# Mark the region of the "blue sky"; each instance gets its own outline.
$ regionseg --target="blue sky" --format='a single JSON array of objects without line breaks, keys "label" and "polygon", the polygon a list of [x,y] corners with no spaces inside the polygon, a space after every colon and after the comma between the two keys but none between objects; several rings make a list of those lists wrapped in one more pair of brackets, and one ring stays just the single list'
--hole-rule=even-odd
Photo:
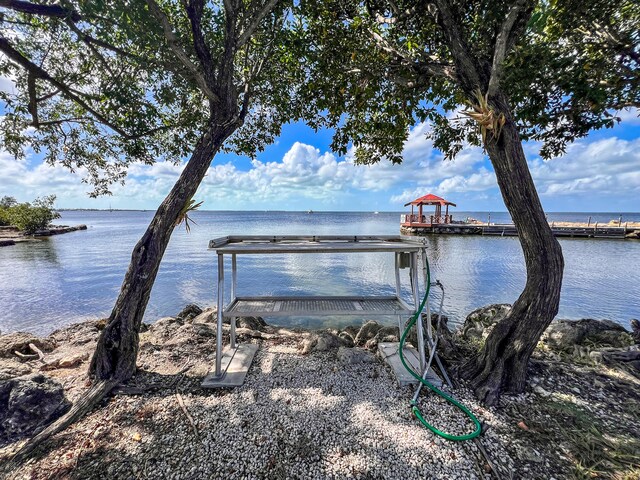
[{"label": "blue sky", "polygon": [[[317,133],[302,124],[292,124],[284,127],[279,139],[253,160],[228,154],[217,155],[195,198],[204,201],[203,210],[259,210],[402,211],[404,203],[427,193],[434,193],[455,202],[462,211],[505,211],[492,167],[480,148],[467,148],[453,161],[446,161],[425,137],[429,124],[418,124],[412,128],[405,146],[403,165],[393,165],[384,160],[373,166],[355,166],[350,152],[342,158],[330,151],[331,131]],[[595,132],[569,146],[563,157],[542,161],[537,154],[540,145],[532,143],[524,145],[530,168],[546,211],[609,212],[640,212],[640,119],[636,110],[619,112],[623,122],[614,128]],[[98,208],[155,209],[171,188],[182,167],[163,162],[152,166],[134,165],[130,170],[125,186],[114,185],[113,195],[94,199],[88,197],[89,186],[81,182],[82,172],[72,173],[59,166],[53,167],[43,164],[39,157],[28,152],[26,161],[17,160],[0,148],[0,195],[13,195],[20,201],[28,201],[38,196],[56,194],[58,208]],[[0,79],[0,88],[7,87],[5,79]]]}]

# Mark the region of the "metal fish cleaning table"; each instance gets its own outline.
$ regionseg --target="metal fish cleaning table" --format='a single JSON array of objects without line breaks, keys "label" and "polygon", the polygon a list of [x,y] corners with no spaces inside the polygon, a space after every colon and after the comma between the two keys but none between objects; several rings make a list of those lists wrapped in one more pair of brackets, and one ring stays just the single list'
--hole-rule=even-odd
[{"label": "metal fish cleaning table", "polygon": [[[398,236],[227,236],[209,241],[209,248],[216,251],[218,259],[217,298],[217,326],[215,370],[205,378],[202,386],[212,388],[238,386],[242,384],[257,349],[255,345],[248,344],[238,345],[236,339],[236,319],[242,317],[267,316],[271,317],[288,316],[340,316],[345,315],[362,317],[383,316],[396,316],[401,333],[405,320],[417,311],[420,301],[418,284],[419,254],[425,255],[425,243],[421,238]],[[385,296],[237,296],[237,255],[357,253],[382,252],[393,253],[395,257],[395,295]],[[409,268],[413,306],[409,305],[401,296],[400,270],[404,268]],[[418,315],[417,328],[419,368],[422,372],[426,363],[422,319]],[[231,283],[230,302],[224,305],[225,256],[231,256]],[[230,318],[230,346],[223,352],[222,341],[223,324],[225,318]]]}]

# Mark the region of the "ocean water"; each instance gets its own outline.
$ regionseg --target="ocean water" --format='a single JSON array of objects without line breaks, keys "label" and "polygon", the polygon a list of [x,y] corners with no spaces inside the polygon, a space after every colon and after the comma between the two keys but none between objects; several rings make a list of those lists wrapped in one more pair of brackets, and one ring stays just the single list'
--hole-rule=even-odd
[{"label": "ocean water", "polygon": [[[0,332],[21,330],[45,334],[59,327],[85,319],[107,317],[116,298],[134,246],[154,214],[149,211],[64,211],[58,224],[88,224],[88,230],[52,237],[41,241],[0,248]],[[192,214],[196,223],[189,234],[180,226],[174,232],[159,272],[144,319],[149,322],[164,316],[175,315],[187,302],[213,306],[216,298],[216,254],[207,248],[210,239],[234,234],[299,235],[398,235],[400,212],[215,212],[199,211]],[[428,236],[428,254],[434,278],[442,281],[446,291],[444,310],[454,324],[458,324],[475,308],[492,303],[514,301],[525,284],[524,260],[517,237]],[[238,256],[238,294],[248,295],[293,294],[344,295],[394,293],[393,255],[382,253]],[[640,242],[602,239],[560,239],[566,263],[559,318],[610,318],[628,328],[630,318],[640,318]],[[273,323],[314,327],[354,323],[364,320],[351,317],[327,318],[268,318]],[[618,218],[618,214],[549,213],[550,221],[586,221],[588,217],[602,223]],[[457,218],[471,217],[486,221],[489,212],[454,212]],[[506,213],[491,213],[491,222],[509,222]],[[640,214],[623,214],[623,221],[640,221]],[[408,278],[403,270],[404,295],[409,299]]]}]

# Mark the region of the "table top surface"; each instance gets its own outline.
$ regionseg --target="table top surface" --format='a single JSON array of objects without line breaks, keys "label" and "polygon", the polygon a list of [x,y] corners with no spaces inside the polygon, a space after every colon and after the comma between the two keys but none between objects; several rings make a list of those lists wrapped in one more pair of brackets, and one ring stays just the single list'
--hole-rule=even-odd
[{"label": "table top surface", "polygon": [[290,253],[327,253],[372,252],[416,252],[426,247],[422,238],[400,236],[228,236],[211,240],[208,247],[215,250],[219,254],[267,254]]}]

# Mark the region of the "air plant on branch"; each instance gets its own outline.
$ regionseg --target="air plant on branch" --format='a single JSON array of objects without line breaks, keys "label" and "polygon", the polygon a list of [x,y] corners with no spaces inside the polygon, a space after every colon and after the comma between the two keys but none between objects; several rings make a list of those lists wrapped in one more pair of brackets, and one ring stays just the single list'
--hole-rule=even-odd
[{"label": "air plant on branch", "polygon": [[203,201],[196,203],[194,199],[189,199],[185,204],[176,219],[175,226],[179,226],[184,220],[186,232],[189,233],[191,227],[189,221],[197,225],[197,223],[193,219],[189,217],[189,213],[194,211],[198,209],[203,203]]},{"label": "air plant on branch", "polygon": [[502,112],[497,116],[492,107],[489,106],[488,101],[488,95],[482,95],[481,91],[477,90],[474,96],[475,96],[478,103],[468,102],[473,110],[466,110],[459,113],[466,116],[477,122],[482,136],[483,143],[486,143],[487,136],[487,132],[490,131],[494,140],[498,139],[501,133],[502,128],[507,120]]}]

